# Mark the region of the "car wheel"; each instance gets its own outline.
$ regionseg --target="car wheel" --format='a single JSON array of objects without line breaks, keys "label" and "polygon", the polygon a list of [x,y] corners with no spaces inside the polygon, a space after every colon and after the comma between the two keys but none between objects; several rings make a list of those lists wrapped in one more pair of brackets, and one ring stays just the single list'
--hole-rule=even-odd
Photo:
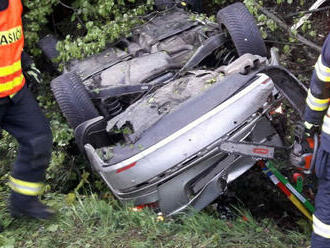
[{"label": "car wheel", "polygon": [[217,21],[219,24],[221,31],[226,30],[229,34],[239,56],[240,56],[246,53],[250,53],[254,55],[259,55],[265,57],[267,56],[267,50],[264,42],[255,20],[243,3],[238,2],[230,5],[218,11],[217,16]]},{"label": "car wheel", "polygon": [[81,82],[80,78],[76,75],[70,72],[61,75],[53,80],[51,83],[51,87],[54,94],[56,100],[62,112],[66,118],[69,124],[72,128],[76,128],[80,124],[88,120],[100,116],[97,110],[93,104],[85,88]]}]

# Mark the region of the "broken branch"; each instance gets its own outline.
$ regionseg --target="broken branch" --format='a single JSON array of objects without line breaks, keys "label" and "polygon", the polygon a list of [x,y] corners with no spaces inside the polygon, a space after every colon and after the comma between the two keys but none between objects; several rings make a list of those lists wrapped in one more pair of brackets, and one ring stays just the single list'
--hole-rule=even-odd
[{"label": "broken branch", "polygon": [[328,7],[324,7],[316,9],[303,11],[299,11],[297,12],[291,13],[285,16],[285,18],[289,18],[297,15],[304,14],[314,13],[319,12],[326,11],[330,9],[330,6],[326,6]]},{"label": "broken branch", "polygon": [[[291,27],[291,30],[294,31],[298,29],[302,24],[308,20],[308,18],[313,14],[310,14],[312,13],[304,15],[301,19],[300,17],[300,19],[296,24]],[[326,0],[317,0],[310,8],[309,10],[313,10],[316,9],[323,4]]]},{"label": "broken branch", "polygon": [[302,36],[302,35],[292,32],[289,26],[272,13],[263,7],[256,3],[255,2],[256,7],[264,14],[268,17],[270,18],[276,23],[283,29],[287,31],[290,35],[294,37],[301,42],[306,45],[310,47],[319,52],[321,52],[322,48],[316,44]]}]

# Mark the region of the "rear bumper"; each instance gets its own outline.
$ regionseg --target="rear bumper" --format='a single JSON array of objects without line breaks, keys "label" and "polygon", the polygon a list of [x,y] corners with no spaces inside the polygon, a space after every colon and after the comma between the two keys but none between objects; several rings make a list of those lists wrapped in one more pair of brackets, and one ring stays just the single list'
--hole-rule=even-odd
[{"label": "rear bumper", "polygon": [[[219,150],[218,144],[222,139],[219,140],[199,151],[199,153],[178,164],[174,165],[168,173],[145,182],[146,183],[124,190],[119,190],[115,188],[104,172],[104,162],[98,157],[94,148],[89,144],[84,146],[92,164],[117,198],[123,202],[132,202],[137,205],[157,202],[161,211],[167,215],[177,214],[182,211],[193,208],[199,210],[207,206],[226,190],[227,184],[233,181],[248,170],[255,164],[256,160],[252,158],[233,155],[224,153]],[[232,135],[231,140],[250,140],[271,145],[282,145],[281,140],[267,119],[261,115],[258,115],[253,117],[241,128]],[[271,137],[271,139],[264,141],[266,136]]]}]

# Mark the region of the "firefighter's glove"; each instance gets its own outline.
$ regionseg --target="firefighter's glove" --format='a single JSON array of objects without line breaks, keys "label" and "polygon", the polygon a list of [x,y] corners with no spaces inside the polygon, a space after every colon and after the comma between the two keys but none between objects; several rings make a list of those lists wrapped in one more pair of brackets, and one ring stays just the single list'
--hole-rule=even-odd
[{"label": "firefighter's glove", "polygon": [[24,75],[27,81],[33,85],[37,85],[41,83],[42,80],[41,73],[36,67],[34,63],[33,63],[24,71]]},{"label": "firefighter's glove", "polygon": [[294,133],[294,141],[297,143],[304,143],[305,140],[309,138],[313,139],[314,138],[314,134],[318,134],[319,132],[319,125],[313,124],[306,121],[304,122],[298,122],[295,128]]},{"label": "firefighter's glove", "polygon": [[310,122],[305,121],[304,124],[305,131],[304,133],[305,137],[309,137],[313,138],[314,136],[314,134],[318,134],[320,131],[320,126],[316,124],[308,123]]},{"label": "firefighter's glove", "polygon": [[308,156],[309,158],[313,155],[314,140],[313,138],[315,133],[317,133],[319,129],[317,125],[311,124],[307,122],[303,123],[302,122],[298,122],[295,128],[294,133],[294,141],[293,148],[290,155],[290,161],[293,166],[307,170],[310,166],[308,160],[309,162]]}]

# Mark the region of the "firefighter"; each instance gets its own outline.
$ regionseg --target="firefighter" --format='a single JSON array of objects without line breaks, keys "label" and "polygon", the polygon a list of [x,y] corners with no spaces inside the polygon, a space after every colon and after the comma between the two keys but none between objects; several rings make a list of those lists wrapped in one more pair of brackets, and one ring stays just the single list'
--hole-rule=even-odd
[{"label": "firefighter", "polygon": [[[50,218],[55,213],[49,207],[40,202],[38,196],[42,194],[45,172],[50,158],[52,145],[52,136],[49,124],[27,86],[27,81],[22,72],[22,59],[21,59],[24,43],[24,39],[21,16],[23,9],[22,4],[20,0],[0,0],[0,109],[0,128],[5,130],[17,139],[19,146],[17,158],[12,168],[9,184],[11,188],[11,194],[9,198],[9,208],[10,212],[13,217],[27,216],[37,218]],[[40,74],[36,68],[33,68],[33,64],[29,63],[26,73],[29,79],[40,80]]]},{"label": "firefighter", "polygon": [[315,201],[315,205],[316,209],[313,218],[312,248],[321,248],[330,247],[330,154],[330,110],[329,106],[330,94],[330,33],[323,44],[322,52],[317,61],[312,77],[306,101],[306,109],[304,115],[306,135],[311,136],[321,127],[320,147],[317,154],[315,166],[316,174],[319,180],[318,190]]}]

